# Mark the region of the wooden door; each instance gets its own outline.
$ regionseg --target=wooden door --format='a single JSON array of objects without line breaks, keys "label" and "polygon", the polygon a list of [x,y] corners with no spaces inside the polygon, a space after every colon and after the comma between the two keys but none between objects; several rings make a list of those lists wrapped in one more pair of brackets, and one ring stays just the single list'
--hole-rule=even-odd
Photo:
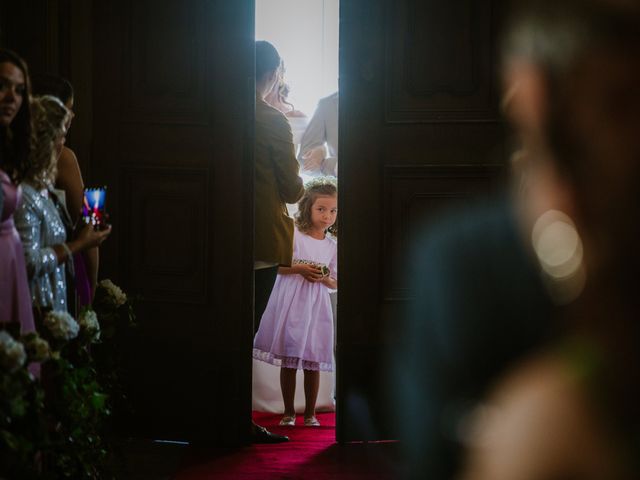
[{"label": "wooden door", "polygon": [[254,1],[250,0],[117,0],[93,3],[92,66],[93,118],[91,160],[87,184],[107,184],[113,233],[101,252],[101,277],[111,277],[128,292],[141,295],[137,310],[139,326],[129,339],[127,351],[127,379],[134,411],[129,428],[136,434],[154,438],[196,439],[214,443],[237,443],[246,440],[250,430],[253,263],[253,138]]},{"label": "wooden door", "polygon": [[407,262],[407,246],[420,225],[451,204],[467,202],[494,189],[507,158],[504,127],[499,117],[497,91],[495,41],[501,9],[499,0],[354,0],[341,2],[340,51],[340,250],[340,288],[338,312],[338,441],[395,438],[393,427],[385,423],[387,385],[383,382],[386,350],[403,346],[394,343],[394,329],[412,293],[404,278]]}]

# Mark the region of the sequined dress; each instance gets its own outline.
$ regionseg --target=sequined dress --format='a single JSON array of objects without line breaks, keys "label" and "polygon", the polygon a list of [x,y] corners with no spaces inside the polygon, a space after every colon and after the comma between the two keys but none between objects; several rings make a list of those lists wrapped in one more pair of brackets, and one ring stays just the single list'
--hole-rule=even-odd
[{"label": "sequined dress", "polygon": [[23,244],[32,299],[35,306],[52,308],[53,310],[68,311],[67,300],[65,270],[64,264],[59,265],[56,254],[52,247],[66,242],[66,231],[60,215],[47,190],[37,191],[30,185],[22,182],[23,200],[15,214],[16,226]]},{"label": "sequined dress", "polygon": [[23,249],[19,236],[14,224],[14,213],[21,199],[21,189],[13,184],[6,173],[0,170],[0,182],[4,200],[0,214],[0,322],[16,322],[20,324],[21,333],[35,332],[32,310],[32,304],[29,289]]}]

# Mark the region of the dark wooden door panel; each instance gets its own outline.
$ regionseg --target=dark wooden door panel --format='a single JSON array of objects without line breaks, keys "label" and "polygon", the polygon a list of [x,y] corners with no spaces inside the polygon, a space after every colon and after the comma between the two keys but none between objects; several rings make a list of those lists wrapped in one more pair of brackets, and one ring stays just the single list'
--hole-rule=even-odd
[{"label": "dark wooden door panel", "polygon": [[392,123],[436,123],[467,121],[491,122],[498,118],[493,62],[492,36],[494,32],[495,3],[476,0],[461,0],[454,2],[437,0],[384,1],[385,12],[386,54],[384,61],[386,81],[385,90],[385,120]]},{"label": "dark wooden door panel", "polygon": [[115,231],[102,252],[102,271],[130,291],[141,294],[138,310],[139,327],[130,337],[127,350],[128,383],[135,411],[130,427],[139,434],[157,437],[199,439],[237,443],[248,437],[250,425],[252,290],[252,142],[250,138],[253,90],[247,87],[253,71],[253,30],[254,6],[252,0],[171,0],[93,2],[93,120],[91,180],[109,185],[109,208]]},{"label": "dark wooden door panel", "polygon": [[490,194],[500,182],[507,156],[504,127],[498,113],[495,43],[501,9],[499,0],[469,0],[453,2],[445,0],[355,0],[341,3],[340,152],[340,260],[341,268],[338,333],[338,437],[340,441],[393,438],[395,433],[385,420],[387,391],[384,382],[385,354],[393,340],[394,323],[398,321],[411,295],[411,285],[407,285],[403,274],[408,261],[408,248],[415,232],[450,208]]}]

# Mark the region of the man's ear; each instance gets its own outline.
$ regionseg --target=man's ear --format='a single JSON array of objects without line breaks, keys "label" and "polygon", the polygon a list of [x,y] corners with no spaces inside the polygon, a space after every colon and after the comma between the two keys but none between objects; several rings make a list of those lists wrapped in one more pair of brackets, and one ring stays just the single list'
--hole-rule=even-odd
[{"label": "man's ear", "polygon": [[504,77],[505,91],[502,107],[506,116],[524,135],[531,134],[538,136],[543,129],[548,110],[548,94],[545,76],[541,68],[533,64],[524,62],[514,62],[505,69]]}]

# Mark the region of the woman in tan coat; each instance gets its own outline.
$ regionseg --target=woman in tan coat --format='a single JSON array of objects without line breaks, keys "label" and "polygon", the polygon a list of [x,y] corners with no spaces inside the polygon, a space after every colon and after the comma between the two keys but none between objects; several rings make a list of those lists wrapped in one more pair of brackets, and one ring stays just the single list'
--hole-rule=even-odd
[{"label": "woman in tan coat", "polygon": [[286,203],[296,203],[301,197],[304,190],[302,180],[298,175],[299,166],[295,156],[295,152],[290,125],[282,113],[265,102],[264,97],[272,88],[278,77],[281,61],[276,49],[268,42],[258,41],[256,45],[256,113],[255,136],[255,245],[256,301],[256,327],[267,302],[276,277],[278,266],[290,266],[292,257],[293,241],[293,219],[287,214]]},{"label": "woman in tan coat", "polygon": [[[279,266],[290,266],[292,260],[294,223],[287,211],[286,203],[295,203],[300,199],[304,191],[302,179],[298,176],[299,166],[295,153],[291,128],[285,115],[265,102],[264,98],[272,89],[279,76],[281,65],[281,59],[273,44],[259,40],[256,44],[256,108],[255,139],[255,178],[254,182],[255,200],[254,224],[255,240],[254,268],[255,278],[255,308],[254,327],[257,331],[260,319],[265,309],[274,284]],[[271,434],[261,427],[254,426],[254,442],[268,442],[287,441],[287,438]]]}]

